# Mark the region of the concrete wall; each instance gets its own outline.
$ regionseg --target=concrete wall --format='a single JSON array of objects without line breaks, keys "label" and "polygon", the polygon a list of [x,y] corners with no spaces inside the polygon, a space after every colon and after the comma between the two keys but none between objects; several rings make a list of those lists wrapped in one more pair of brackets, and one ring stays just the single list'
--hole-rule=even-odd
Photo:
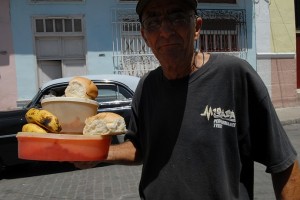
[{"label": "concrete wall", "polygon": [[293,107],[299,105],[297,93],[296,82],[296,64],[295,59],[282,59],[278,58],[280,59],[272,59],[272,100],[275,107]]},{"label": "concrete wall", "polygon": [[287,52],[295,52],[296,35],[295,28],[295,21],[294,4],[294,0],[284,0],[286,1],[278,0],[272,0],[270,4],[270,12],[271,32],[271,36],[270,34],[272,48],[272,52],[278,53]]},{"label": "concrete wall", "polygon": [[271,42],[270,37],[271,33],[270,24],[270,20],[269,3],[265,1],[256,1],[258,2],[254,3],[255,10],[254,14],[256,26],[256,33],[257,55],[257,71],[259,75],[260,75],[264,82],[267,87],[270,94],[272,93],[271,72],[271,61],[269,58],[265,57],[260,57],[260,56],[271,52]]},{"label": "concrete wall", "polygon": [[288,0],[284,1],[278,0],[273,0],[270,5],[271,27],[271,44],[272,50],[275,54],[288,55],[290,56],[280,56],[272,58],[272,96],[275,107],[292,107],[298,105],[297,88],[297,82],[296,75],[297,73],[295,53],[296,51],[296,42],[295,21],[294,4],[294,0]]},{"label": "concrete wall", "polygon": [[256,27],[257,49],[257,70],[267,86],[271,97],[275,107],[291,107],[299,105],[296,89],[296,70],[295,47],[295,28],[294,1],[292,0],[283,1],[277,0],[272,1],[256,1],[255,6]]},{"label": "concrete wall", "polygon": [[16,72],[14,58],[14,54],[12,40],[12,36],[10,19],[9,4],[10,0],[1,0],[0,11],[0,110],[7,110],[12,109],[16,107],[17,93]]}]

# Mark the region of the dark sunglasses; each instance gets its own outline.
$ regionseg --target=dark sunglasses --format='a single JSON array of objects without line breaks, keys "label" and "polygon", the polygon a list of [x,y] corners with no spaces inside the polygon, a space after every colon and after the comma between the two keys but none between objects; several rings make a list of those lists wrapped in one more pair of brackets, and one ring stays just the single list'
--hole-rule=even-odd
[{"label": "dark sunglasses", "polygon": [[190,22],[190,18],[193,16],[198,17],[193,14],[182,12],[173,12],[175,13],[171,13],[162,17],[163,16],[155,16],[149,17],[144,20],[141,22],[143,27],[144,28],[148,31],[152,31],[150,32],[156,31],[160,28],[162,23],[164,19],[166,19],[171,23],[173,27],[178,28],[183,27],[189,24]]}]

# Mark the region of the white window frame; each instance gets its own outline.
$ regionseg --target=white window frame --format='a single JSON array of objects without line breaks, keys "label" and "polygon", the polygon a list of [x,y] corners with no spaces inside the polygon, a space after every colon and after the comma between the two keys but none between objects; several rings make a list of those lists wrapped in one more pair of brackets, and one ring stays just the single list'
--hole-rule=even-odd
[{"label": "white window frame", "polygon": [[[67,15],[65,16],[34,16],[32,22],[34,24],[32,24],[34,32],[34,35],[39,37],[40,36],[84,36],[85,34],[85,24],[84,15]],[[75,32],[74,29],[74,24],[72,20],[73,27],[72,26],[73,31],[69,32],[54,32],[56,31],[50,32],[46,32],[45,29],[45,22],[44,25],[44,32],[37,32],[36,29],[36,20],[38,20],[41,19],[45,21],[47,19],[54,19],[52,20],[59,19],[72,19],[70,20],[80,19],[81,21],[81,32]]]}]

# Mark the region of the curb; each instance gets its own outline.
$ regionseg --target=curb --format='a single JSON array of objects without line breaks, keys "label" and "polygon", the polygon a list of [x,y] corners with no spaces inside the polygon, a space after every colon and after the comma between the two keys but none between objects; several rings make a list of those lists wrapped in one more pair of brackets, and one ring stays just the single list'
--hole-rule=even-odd
[{"label": "curb", "polygon": [[300,123],[300,106],[295,106],[297,107],[292,107],[280,108],[276,109],[276,112],[280,121],[282,124],[283,125],[297,124]]},{"label": "curb", "polygon": [[287,125],[296,124],[300,123],[300,118],[296,118],[298,119],[293,119],[289,120],[281,121],[281,123],[283,126]]}]

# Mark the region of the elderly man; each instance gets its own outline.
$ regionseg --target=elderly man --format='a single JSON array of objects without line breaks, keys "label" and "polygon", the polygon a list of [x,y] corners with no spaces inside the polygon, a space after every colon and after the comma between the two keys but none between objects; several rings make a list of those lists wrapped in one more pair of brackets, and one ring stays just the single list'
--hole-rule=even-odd
[{"label": "elderly man", "polygon": [[136,10],[141,22],[141,34],[161,65],[142,78],[134,96],[132,107],[132,118],[124,143],[110,147],[109,154],[106,162],[123,163],[142,163],[143,167],[139,189],[141,199],[185,200],[214,199],[227,200],[240,199],[244,200],[253,199],[253,165],[255,161],[264,164],[267,172],[272,174],[275,192],[278,199],[300,199],[300,179],[298,162],[296,160],[296,153],[281,125],[264,84],[257,74],[247,62],[238,58],[224,55],[201,53],[195,50],[195,42],[199,37],[202,20],[196,14],[197,2],[193,0],[139,0]]}]

